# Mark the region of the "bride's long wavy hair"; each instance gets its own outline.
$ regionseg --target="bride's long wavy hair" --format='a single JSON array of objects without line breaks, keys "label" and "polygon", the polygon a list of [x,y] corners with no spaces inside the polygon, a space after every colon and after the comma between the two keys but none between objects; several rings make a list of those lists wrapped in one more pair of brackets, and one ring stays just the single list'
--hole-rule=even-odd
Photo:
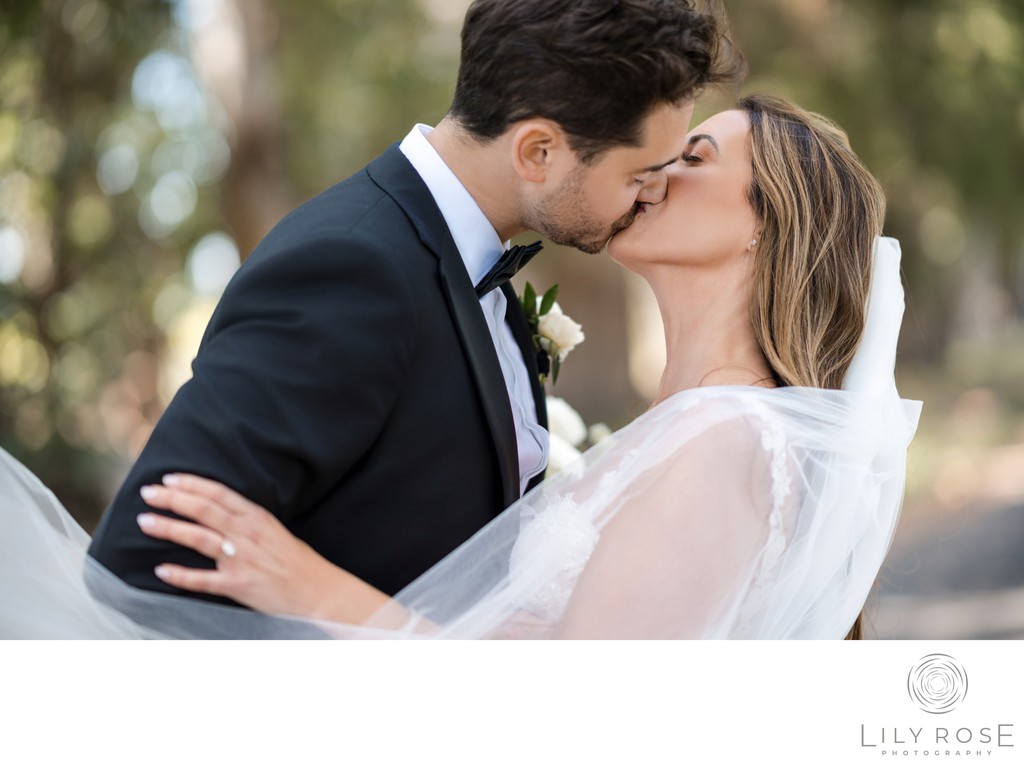
[{"label": "bride's long wavy hair", "polygon": [[[759,222],[754,261],[752,319],[755,333],[778,385],[840,389],[865,327],[865,307],[870,286],[875,238],[882,233],[886,201],[881,186],[851,149],[846,134],[828,119],[777,98],[755,95],[741,99],[737,106],[749,116],[753,179],[748,195]],[[861,639],[863,615],[859,615],[847,638]]]}]

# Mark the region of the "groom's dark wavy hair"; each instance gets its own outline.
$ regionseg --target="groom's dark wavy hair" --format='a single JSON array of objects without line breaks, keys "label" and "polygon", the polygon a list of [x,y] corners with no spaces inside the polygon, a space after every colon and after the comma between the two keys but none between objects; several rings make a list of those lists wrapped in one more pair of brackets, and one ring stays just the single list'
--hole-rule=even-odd
[{"label": "groom's dark wavy hair", "polygon": [[641,145],[643,121],[655,107],[692,100],[706,85],[737,80],[745,69],[742,57],[729,39],[727,20],[717,1],[671,0],[475,0],[467,11],[462,32],[461,61],[450,116],[479,141],[491,140],[505,132],[514,122],[539,116],[559,123],[582,163],[592,162],[611,147]]}]

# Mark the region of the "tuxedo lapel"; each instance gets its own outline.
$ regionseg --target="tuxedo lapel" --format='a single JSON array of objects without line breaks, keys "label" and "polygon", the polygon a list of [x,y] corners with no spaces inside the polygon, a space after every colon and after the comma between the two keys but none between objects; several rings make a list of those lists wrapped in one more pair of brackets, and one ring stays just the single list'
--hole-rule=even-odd
[{"label": "tuxedo lapel", "polygon": [[507,302],[506,321],[512,331],[513,335],[519,346],[525,361],[531,384],[531,389],[534,399],[538,423],[547,430],[548,426],[546,408],[545,391],[540,381],[538,365],[538,353],[533,340],[533,335],[525,316],[520,307],[520,301],[509,281],[501,287]]},{"label": "tuxedo lapel", "polygon": [[520,479],[517,440],[509,397],[495,348],[474,288],[453,238],[426,185],[395,144],[367,167],[367,173],[406,213],[416,228],[422,242],[438,260],[440,281],[477,386],[494,444],[503,488],[503,506],[507,507],[520,497]]},{"label": "tuxedo lapel", "polygon": [[449,233],[440,257],[440,276],[478,386],[486,415],[495,443],[504,489],[504,503],[506,507],[519,498],[520,476],[516,433],[507,389],[492,338],[485,322],[479,301],[454,241]]},{"label": "tuxedo lapel", "polygon": [[[535,405],[538,422],[543,428],[548,429],[545,392],[543,385],[540,381],[538,365],[538,352],[534,344],[532,331],[520,306],[520,301],[510,283],[506,282],[501,288],[507,300],[506,322],[509,326],[519,346],[525,361]],[[545,471],[542,472],[531,479],[527,486],[527,491],[532,489],[543,480]]]}]

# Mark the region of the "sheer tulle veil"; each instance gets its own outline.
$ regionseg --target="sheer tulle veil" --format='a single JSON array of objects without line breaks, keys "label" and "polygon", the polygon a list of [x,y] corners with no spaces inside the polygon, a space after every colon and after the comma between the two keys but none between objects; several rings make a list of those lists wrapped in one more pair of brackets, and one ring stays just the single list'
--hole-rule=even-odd
[{"label": "sheer tulle veil", "polygon": [[574,465],[539,486],[396,596],[394,602],[362,625],[323,623],[273,616],[130,588],[86,556],[89,537],[38,480],[5,452],[0,458],[0,638],[534,638],[565,637],[708,638],[843,638],[861,609],[891,543],[902,500],[908,446],[916,430],[921,403],[900,400],[893,375],[897,337],[904,310],[897,241],[882,237],[877,244],[866,330],[843,391],[725,387],[693,389],[672,396],[584,454]]}]

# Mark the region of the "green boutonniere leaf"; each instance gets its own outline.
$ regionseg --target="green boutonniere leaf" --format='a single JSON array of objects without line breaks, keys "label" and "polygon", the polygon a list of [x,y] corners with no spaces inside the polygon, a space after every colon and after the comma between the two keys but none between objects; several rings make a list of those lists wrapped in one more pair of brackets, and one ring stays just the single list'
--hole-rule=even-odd
[{"label": "green boutonniere leaf", "polygon": [[521,300],[522,309],[533,332],[536,333],[539,320],[537,306],[537,296],[534,287],[527,281]]},{"label": "green boutonniere leaf", "polygon": [[556,301],[558,290],[558,285],[556,284],[546,291],[541,301],[541,305],[538,312],[538,316],[543,316],[549,312]]}]

